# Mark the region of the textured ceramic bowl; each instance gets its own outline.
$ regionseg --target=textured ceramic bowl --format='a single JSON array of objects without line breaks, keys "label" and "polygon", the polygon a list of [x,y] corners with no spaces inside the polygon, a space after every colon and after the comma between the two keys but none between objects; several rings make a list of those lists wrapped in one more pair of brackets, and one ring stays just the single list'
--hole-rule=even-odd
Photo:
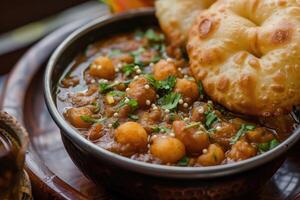
[{"label": "textured ceramic bowl", "polygon": [[153,10],[147,9],[127,12],[124,14],[99,18],[75,32],[64,41],[56,50],[49,61],[46,71],[45,78],[45,97],[48,108],[54,120],[61,130],[62,139],[69,154],[76,165],[90,178],[95,182],[99,184],[107,184],[109,188],[120,192],[129,197],[138,199],[146,197],[150,199],[164,198],[173,199],[187,199],[191,198],[212,199],[219,199],[230,198],[255,189],[266,182],[276,171],[280,166],[284,160],[284,156],[288,149],[296,143],[300,136],[300,129],[298,129],[286,140],[276,148],[266,153],[247,160],[231,164],[203,168],[183,167],[157,165],[135,161],[107,151],[85,139],[73,128],[69,124],[58,111],[56,107],[56,86],[65,69],[77,54],[83,51],[90,44],[96,41],[107,37],[112,34],[133,30],[138,27],[145,27],[149,25],[158,25]]}]

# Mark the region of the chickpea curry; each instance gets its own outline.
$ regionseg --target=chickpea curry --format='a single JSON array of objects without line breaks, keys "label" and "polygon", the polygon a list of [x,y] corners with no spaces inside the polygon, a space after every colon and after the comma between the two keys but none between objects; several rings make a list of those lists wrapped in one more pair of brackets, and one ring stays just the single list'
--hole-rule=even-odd
[{"label": "chickpea curry", "polygon": [[105,149],[132,159],[151,163],[180,166],[193,166],[198,167],[219,165],[244,160],[273,149],[293,131],[296,122],[292,115],[289,115],[271,119],[255,119],[245,116],[236,115],[213,103],[205,94],[201,82],[197,82],[190,74],[188,66],[188,59],[182,50],[167,43],[164,36],[156,27],[145,30],[138,30],[113,36],[107,39],[88,46],[85,52],[75,58],[58,84],[57,93],[57,105],[60,112],[71,125],[77,129],[82,136]]}]

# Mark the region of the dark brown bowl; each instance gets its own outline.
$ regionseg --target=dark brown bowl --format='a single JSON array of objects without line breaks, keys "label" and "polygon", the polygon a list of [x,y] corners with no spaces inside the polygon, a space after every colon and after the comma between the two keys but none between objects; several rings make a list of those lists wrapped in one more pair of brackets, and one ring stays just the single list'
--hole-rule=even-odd
[{"label": "dark brown bowl", "polygon": [[266,182],[276,171],[284,161],[285,155],[289,148],[296,143],[300,136],[298,129],[286,140],[274,149],[266,153],[241,162],[224,165],[209,167],[181,167],[158,165],[135,161],[110,152],[105,150],[82,137],[70,124],[65,121],[63,117],[58,111],[56,107],[56,86],[60,78],[71,61],[90,44],[113,34],[132,30],[138,27],[158,25],[154,14],[154,10],[150,9],[144,9],[129,12],[124,14],[100,18],[78,30],[66,39],[56,50],[49,61],[45,76],[45,97],[48,108],[54,120],[60,128],[63,141],[66,148],[73,161],[84,173],[88,177],[98,184],[105,184],[109,189],[117,191],[128,197],[138,199],[224,199],[234,197],[256,189]]}]

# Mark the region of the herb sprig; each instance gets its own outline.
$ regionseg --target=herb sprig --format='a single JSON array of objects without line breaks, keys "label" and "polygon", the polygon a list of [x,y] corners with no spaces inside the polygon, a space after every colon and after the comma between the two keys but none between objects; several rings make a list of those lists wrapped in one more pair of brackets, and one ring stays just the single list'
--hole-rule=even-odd
[{"label": "herb sprig", "polygon": [[253,131],[256,127],[257,126],[246,124],[242,124],[241,127],[237,133],[233,138],[231,138],[230,144],[232,145],[234,144],[243,136],[249,131]]},{"label": "herb sprig", "polygon": [[162,109],[165,109],[172,110],[177,108],[179,101],[181,98],[181,94],[173,92],[170,93],[164,96],[158,100],[158,104],[160,105]]}]

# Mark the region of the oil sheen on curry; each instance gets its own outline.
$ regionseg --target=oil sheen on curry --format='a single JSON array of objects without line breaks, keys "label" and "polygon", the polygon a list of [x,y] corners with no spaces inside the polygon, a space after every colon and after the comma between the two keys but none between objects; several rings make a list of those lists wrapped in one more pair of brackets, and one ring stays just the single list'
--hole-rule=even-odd
[{"label": "oil sheen on curry", "polygon": [[76,128],[82,136],[105,149],[123,156],[136,160],[151,163],[179,166],[190,166],[199,167],[220,165],[244,160],[266,152],[274,148],[292,132],[296,124],[292,114],[270,119],[254,119],[249,117],[232,114],[210,100],[204,93],[201,82],[197,82],[190,74],[185,53],[178,48],[168,45],[163,34],[156,27],[112,36],[89,46],[84,53],[76,57],[67,69],[57,87],[57,105],[60,112],[71,125]]}]

